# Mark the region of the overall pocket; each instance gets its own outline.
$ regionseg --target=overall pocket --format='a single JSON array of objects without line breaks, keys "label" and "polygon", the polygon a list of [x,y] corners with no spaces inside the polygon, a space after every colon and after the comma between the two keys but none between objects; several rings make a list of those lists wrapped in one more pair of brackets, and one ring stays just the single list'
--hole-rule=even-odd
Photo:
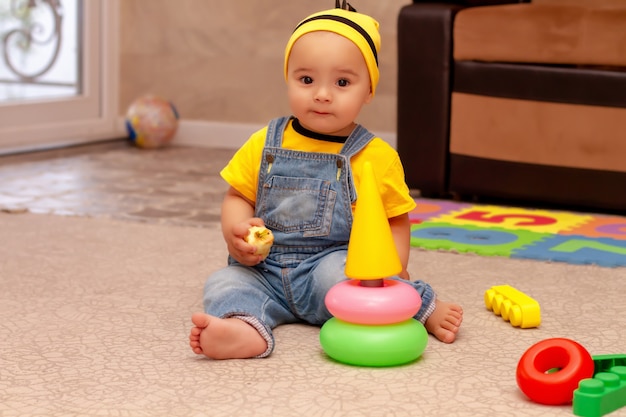
[{"label": "overall pocket", "polygon": [[271,228],[286,233],[302,232],[304,236],[329,236],[336,194],[331,188],[330,181],[312,178],[288,177],[275,175],[269,178],[263,185],[262,195],[259,202],[266,225]]}]

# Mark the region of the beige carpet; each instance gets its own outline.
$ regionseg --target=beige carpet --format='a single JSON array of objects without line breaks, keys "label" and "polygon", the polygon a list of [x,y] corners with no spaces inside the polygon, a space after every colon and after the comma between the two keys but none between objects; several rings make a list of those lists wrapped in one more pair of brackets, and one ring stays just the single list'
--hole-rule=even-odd
[{"label": "beige carpet", "polygon": [[[420,251],[412,248],[411,273],[432,283],[442,299],[458,300],[465,308],[465,324],[456,344],[446,346],[431,339],[420,361],[403,367],[376,369],[353,367],[329,361],[319,346],[317,328],[301,325],[283,326],[276,331],[277,349],[269,359],[258,360],[214,361],[195,356],[187,346],[190,313],[201,308],[201,292],[205,276],[225,263],[226,252],[218,230],[134,223],[104,219],[0,213],[0,416],[418,416],[571,416],[571,406],[547,407],[529,402],[517,388],[514,371],[521,355],[531,344],[549,337],[569,337],[582,343],[592,354],[626,353],[626,270]],[[483,291],[499,284],[510,284],[538,299],[544,319],[539,329],[519,330],[484,308]],[[626,415],[626,407],[611,415]]]}]

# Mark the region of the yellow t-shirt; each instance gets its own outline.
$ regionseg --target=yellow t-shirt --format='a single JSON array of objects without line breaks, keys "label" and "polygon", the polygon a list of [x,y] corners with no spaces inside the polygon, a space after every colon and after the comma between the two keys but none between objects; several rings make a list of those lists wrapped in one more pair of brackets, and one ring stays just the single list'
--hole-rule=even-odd
[{"label": "yellow t-shirt", "polygon": [[[414,201],[410,196],[408,187],[405,182],[404,170],[397,152],[387,143],[377,137],[370,141],[368,145],[350,159],[355,188],[358,192],[363,164],[367,161],[371,162],[378,183],[381,196],[388,218],[395,217],[410,212],[416,205]],[[267,130],[267,126],[253,134],[235,154],[220,174],[227,183],[251,201],[256,201],[256,197],[258,182],[258,176]],[[300,134],[293,129],[291,120],[284,131],[282,147],[286,149],[308,152],[330,153],[335,154],[339,153],[344,144],[329,141],[314,139]]]}]

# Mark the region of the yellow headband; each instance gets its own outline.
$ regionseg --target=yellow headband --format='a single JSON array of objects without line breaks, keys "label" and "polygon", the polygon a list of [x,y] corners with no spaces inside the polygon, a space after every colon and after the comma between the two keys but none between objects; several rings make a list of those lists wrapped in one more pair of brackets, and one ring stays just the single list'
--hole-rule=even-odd
[{"label": "yellow headband", "polygon": [[380,24],[370,16],[352,11],[337,8],[316,13],[311,15],[299,23],[288,41],[285,52],[284,69],[284,75],[287,80],[288,61],[294,43],[305,34],[316,31],[329,31],[343,36],[351,41],[358,47],[362,54],[369,72],[372,95],[374,95],[379,78],[378,57],[381,41],[378,29]]}]

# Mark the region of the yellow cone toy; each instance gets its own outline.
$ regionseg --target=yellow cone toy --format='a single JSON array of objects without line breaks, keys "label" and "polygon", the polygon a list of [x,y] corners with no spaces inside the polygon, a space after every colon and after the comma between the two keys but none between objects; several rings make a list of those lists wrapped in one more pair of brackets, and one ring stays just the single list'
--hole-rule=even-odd
[{"label": "yellow cone toy", "polygon": [[402,271],[402,267],[393,238],[391,230],[378,188],[377,182],[371,162],[364,162],[361,183],[358,190],[358,195],[348,249],[345,272],[348,278],[363,280],[375,280],[397,275]]}]

